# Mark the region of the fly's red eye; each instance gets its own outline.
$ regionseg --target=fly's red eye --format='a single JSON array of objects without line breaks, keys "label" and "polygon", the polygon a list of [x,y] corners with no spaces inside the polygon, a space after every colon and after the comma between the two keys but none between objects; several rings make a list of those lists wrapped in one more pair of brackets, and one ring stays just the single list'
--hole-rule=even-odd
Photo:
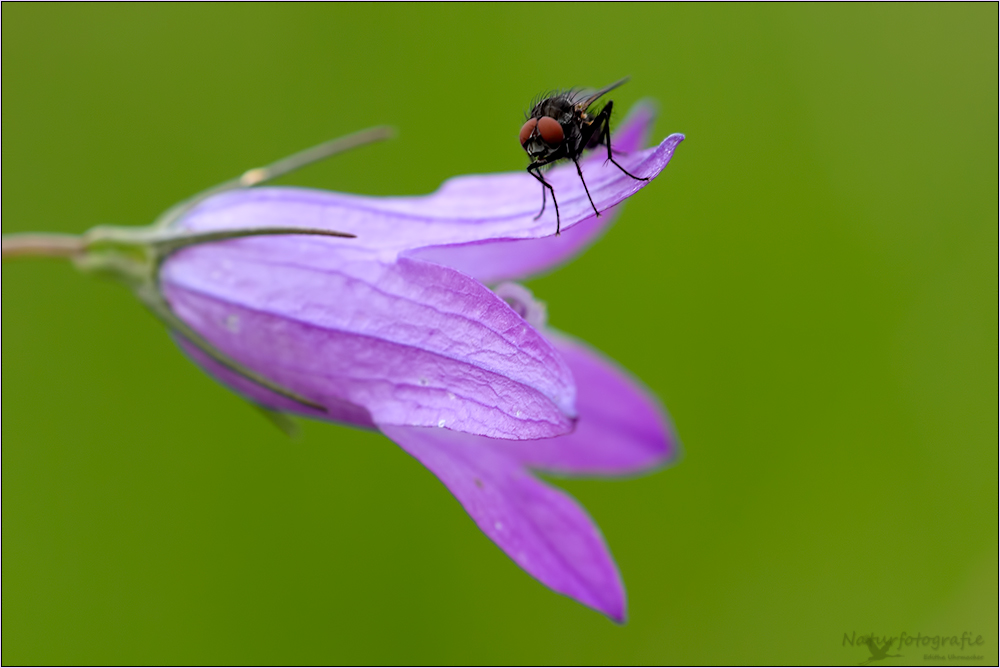
[{"label": "fly's red eye", "polygon": [[553,118],[546,116],[539,119],[537,125],[542,138],[548,145],[558,145],[564,140],[564,134],[561,125]]},{"label": "fly's red eye", "polygon": [[521,128],[519,137],[521,145],[524,146],[529,139],[537,123],[537,119],[531,118]]}]

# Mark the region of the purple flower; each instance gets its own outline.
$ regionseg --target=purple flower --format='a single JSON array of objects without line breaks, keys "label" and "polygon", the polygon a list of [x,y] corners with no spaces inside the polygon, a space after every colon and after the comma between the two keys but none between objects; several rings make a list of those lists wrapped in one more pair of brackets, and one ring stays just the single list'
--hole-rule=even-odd
[{"label": "purple flower", "polygon": [[[624,475],[662,465],[676,453],[676,439],[661,405],[621,369],[583,344],[545,328],[543,310],[525,289],[507,283],[493,291],[485,286],[546,270],[580,251],[614,218],[617,205],[649,183],[632,179],[594,153],[581,162],[594,203],[605,214],[596,218],[572,163],[546,174],[559,196],[563,235],[556,238],[553,208],[536,220],[542,196],[538,183],[525,172],[454,178],[428,197],[375,198],[296,188],[241,188],[206,198],[170,224],[171,234],[207,234],[230,230],[297,228],[346,232],[357,238],[299,235],[236,238],[187,246],[171,252],[159,266],[158,289],[173,315],[181,320],[180,345],[210,374],[261,407],[380,430],[436,474],[484,532],[524,570],[551,588],[623,622],[626,599],[619,573],[597,527],[571,497],[533,477],[532,469],[572,475]],[[668,163],[682,135],[673,135],[654,148],[641,150],[653,118],[650,108],[639,106],[623,124],[614,141],[622,167],[641,177],[655,177]]]}]

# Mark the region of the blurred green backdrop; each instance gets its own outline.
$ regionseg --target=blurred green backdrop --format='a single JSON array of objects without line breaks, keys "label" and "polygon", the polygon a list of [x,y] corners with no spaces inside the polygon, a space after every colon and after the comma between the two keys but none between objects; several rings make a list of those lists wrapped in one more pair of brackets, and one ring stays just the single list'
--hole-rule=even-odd
[{"label": "blurred green backdrop", "polygon": [[[64,262],[38,261],[3,265],[3,664],[397,663],[859,663],[868,652],[843,643],[843,634],[983,634],[982,663],[997,663],[998,5],[845,6],[61,5],[3,3],[2,11],[3,233],[34,230],[78,232],[98,223],[145,224],[173,203],[207,186],[325,139],[383,122],[399,128],[399,139],[336,158],[282,182],[378,195],[425,193],[456,174],[524,169],[526,159],[515,139],[528,101],[540,90],[632,78],[613,98],[621,111],[643,96],[660,101],[656,140],[678,130],[688,137],[661,178],[629,202],[616,227],[578,260],[528,284],[549,306],[552,324],[593,343],[640,376],[668,405],[686,448],[681,463],[654,476],[624,481],[560,481],[600,522],[629,588],[630,622],[623,628],[534,582],[489,542],[434,477],[381,436],[310,422],[300,440],[288,440],[183,358],[162,328],[120,286],[82,277]],[[905,648],[896,663],[923,663],[927,648]]]}]

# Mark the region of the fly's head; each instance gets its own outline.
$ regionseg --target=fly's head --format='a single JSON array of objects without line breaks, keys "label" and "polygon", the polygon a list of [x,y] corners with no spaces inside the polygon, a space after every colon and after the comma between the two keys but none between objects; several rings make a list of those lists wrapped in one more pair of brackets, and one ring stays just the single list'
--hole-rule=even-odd
[{"label": "fly's head", "polygon": [[532,108],[528,119],[521,128],[519,136],[521,144],[533,162],[554,160],[567,155],[567,144],[577,133],[574,128],[578,118],[578,113],[568,95],[560,94],[541,101]]},{"label": "fly's head", "polygon": [[565,141],[565,133],[560,123],[550,116],[543,116],[539,118],[529,118],[521,128],[519,137],[522,146],[533,163],[547,159],[559,153]]}]

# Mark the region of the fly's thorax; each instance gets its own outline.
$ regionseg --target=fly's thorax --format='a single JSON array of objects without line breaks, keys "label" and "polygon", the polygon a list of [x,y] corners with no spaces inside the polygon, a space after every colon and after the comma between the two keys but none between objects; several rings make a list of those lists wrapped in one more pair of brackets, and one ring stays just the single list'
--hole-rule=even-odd
[{"label": "fly's thorax", "polygon": [[559,96],[546,99],[537,104],[532,110],[531,117],[536,118],[547,116],[558,120],[562,125],[572,121],[576,112],[575,107],[571,100],[563,96]]}]

